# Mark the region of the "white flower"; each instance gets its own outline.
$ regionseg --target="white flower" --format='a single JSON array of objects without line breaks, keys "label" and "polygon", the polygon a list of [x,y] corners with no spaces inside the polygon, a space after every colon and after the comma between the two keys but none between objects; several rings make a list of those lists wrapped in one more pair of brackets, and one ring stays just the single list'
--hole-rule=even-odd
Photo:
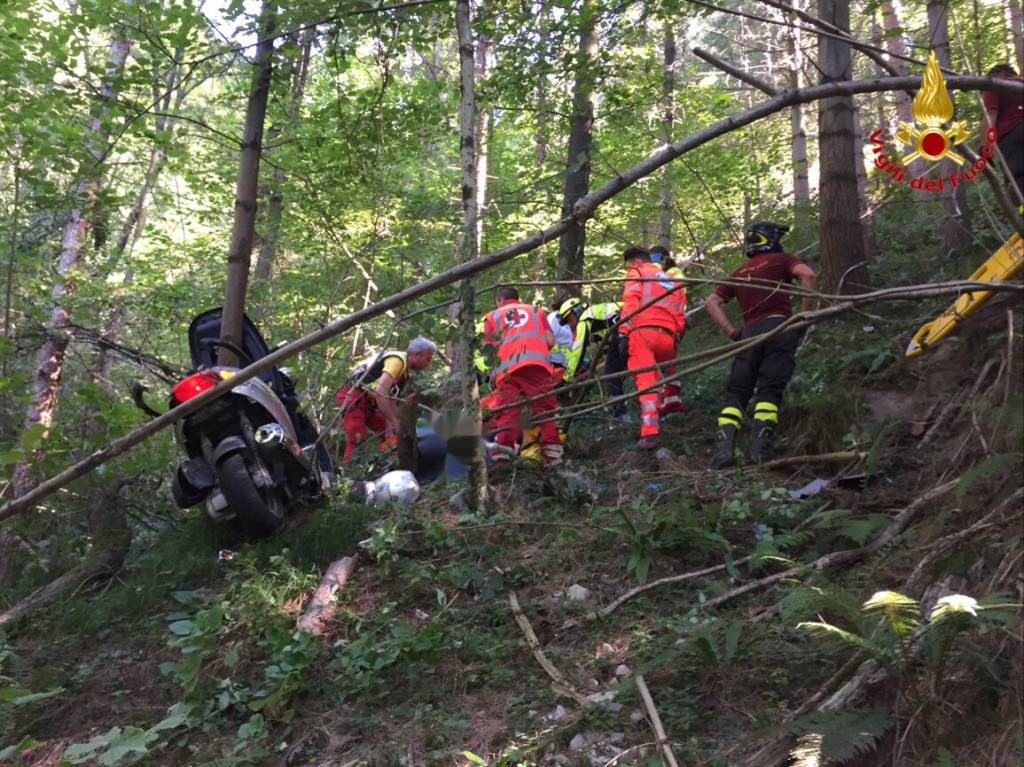
[{"label": "white flower", "polygon": [[959,594],[955,594],[938,599],[932,613],[932,619],[948,614],[959,613],[968,613],[973,616],[977,616],[977,612],[979,605],[976,599],[966,595]]}]

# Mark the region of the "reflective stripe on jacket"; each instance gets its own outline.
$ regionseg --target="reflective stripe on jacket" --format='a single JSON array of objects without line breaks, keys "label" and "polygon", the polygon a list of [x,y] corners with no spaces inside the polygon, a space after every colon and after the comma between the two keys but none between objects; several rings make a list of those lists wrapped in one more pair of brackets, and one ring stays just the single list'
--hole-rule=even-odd
[{"label": "reflective stripe on jacket", "polygon": [[544,315],[533,306],[513,301],[504,304],[487,315],[485,322],[485,344],[498,346],[499,365],[495,375],[500,378],[522,367],[537,364],[552,374],[553,368],[550,362],[550,351],[553,340],[550,328]]},{"label": "reflective stripe on jacket", "polygon": [[675,293],[682,293],[685,289],[680,287],[670,295],[671,290],[677,287],[678,281],[661,270],[654,264],[644,263],[637,266],[631,266],[627,271],[622,304],[622,317],[626,318],[621,327],[622,332],[628,334],[631,330],[641,327],[658,327],[663,328],[674,334],[682,330],[685,320]]}]

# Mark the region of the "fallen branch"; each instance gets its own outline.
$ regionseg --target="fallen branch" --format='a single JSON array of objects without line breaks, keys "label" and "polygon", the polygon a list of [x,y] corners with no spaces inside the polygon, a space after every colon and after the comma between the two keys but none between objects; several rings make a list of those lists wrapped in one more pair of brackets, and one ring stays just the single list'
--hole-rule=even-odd
[{"label": "fallen branch", "polygon": [[557,668],[551,662],[545,655],[529,621],[523,612],[514,591],[509,593],[509,601],[515,621],[521,629],[534,656],[553,682],[552,689],[561,695],[572,698],[583,706],[588,702],[587,697],[578,692]]},{"label": "fallen branch", "polygon": [[[488,255],[461,264],[341,318],[276,350],[213,387],[95,452],[19,497],[0,506],[0,520],[25,511],[47,496],[169,426],[199,410],[248,380],[280,365],[287,360],[352,328],[429,293],[487,270],[552,241],[577,223],[592,218],[600,205],[678,157],[710,141],[789,107],[830,97],[921,87],[922,77],[901,77],[827,83],[789,90],[739,113],[720,120],[675,143],[662,146],[648,157],[578,200],[571,215],[541,231]],[[986,90],[1018,94],[1024,93],[1024,84],[1010,80],[971,76],[951,76],[946,79],[947,87],[953,89]]]},{"label": "fallen branch", "polygon": [[[588,620],[606,617],[627,601],[640,594],[655,588],[665,585],[683,582],[725,570],[728,565],[723,564],[672,576],[665,577],[636,587],[622,594],[607,606],[587,615]],[[740,565],[749,561],[749,556],[736,561],[734,565]]]},{"label": "fallen branch", "polygon": [[660,750],[663,756],[664,763],[671,767],[678,767],[678,763],[675,758],[665,731],[649,690],[642,674],[638,674],[633,678],[648,715]]},{"label": "fallen branch", "polygon": [[297,628],[320,637],[326,632],[325,624],[338,612],[334,599],[336,592],[343,587],[356,568],[357,558],[352,555],[333,562],[327,569],[314,592],[309,604],[297,622]]},{"label": "fallen branch", "polygon": [[869,454],[865,451],[842,451],[815,455],[795,456],[777,459],[759,464],[755,464],[726,470],[731,472],[740,471],[747,471],[755,469],[771,469],[789,466],[822,463],[841,463],[856,460],[862,460]]}]

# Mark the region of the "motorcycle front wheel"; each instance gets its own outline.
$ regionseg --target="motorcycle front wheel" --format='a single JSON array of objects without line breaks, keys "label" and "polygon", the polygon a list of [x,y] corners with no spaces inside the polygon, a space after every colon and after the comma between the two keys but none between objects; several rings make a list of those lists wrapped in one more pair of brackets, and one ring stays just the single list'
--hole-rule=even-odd
[{"label": "motorcycle front wheel", "polygon": [[254,536],[263,536],[272,534],[284,521],[285,509],[282,500],[273,488],[261,488],[257,486],[250,472],[246,458],[242,453],[232,453],[221,460],[218,465],[218,478],[222,492],[229,505],[235,512],[238,525],[244,532]]}]

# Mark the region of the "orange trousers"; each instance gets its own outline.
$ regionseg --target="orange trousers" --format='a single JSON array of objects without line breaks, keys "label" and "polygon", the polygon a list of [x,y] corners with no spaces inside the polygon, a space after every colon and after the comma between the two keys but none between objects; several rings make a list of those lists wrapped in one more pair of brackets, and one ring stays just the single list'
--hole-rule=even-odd
[{"label": "orange trousers", "polygon": [[[634,370],[673,360],[676,352],[676,339],[670,331],[656,327],[640,327],[629,332],[629,351],[628,370]],[[661,394],[659,389],[655,388],[639,395],[641,414],[640,436],[657,436],[659,432],[659,402]],[[634,374],[635,384],[638,391],[656,386],[662,377],[661,371],[657,369]]]}]

